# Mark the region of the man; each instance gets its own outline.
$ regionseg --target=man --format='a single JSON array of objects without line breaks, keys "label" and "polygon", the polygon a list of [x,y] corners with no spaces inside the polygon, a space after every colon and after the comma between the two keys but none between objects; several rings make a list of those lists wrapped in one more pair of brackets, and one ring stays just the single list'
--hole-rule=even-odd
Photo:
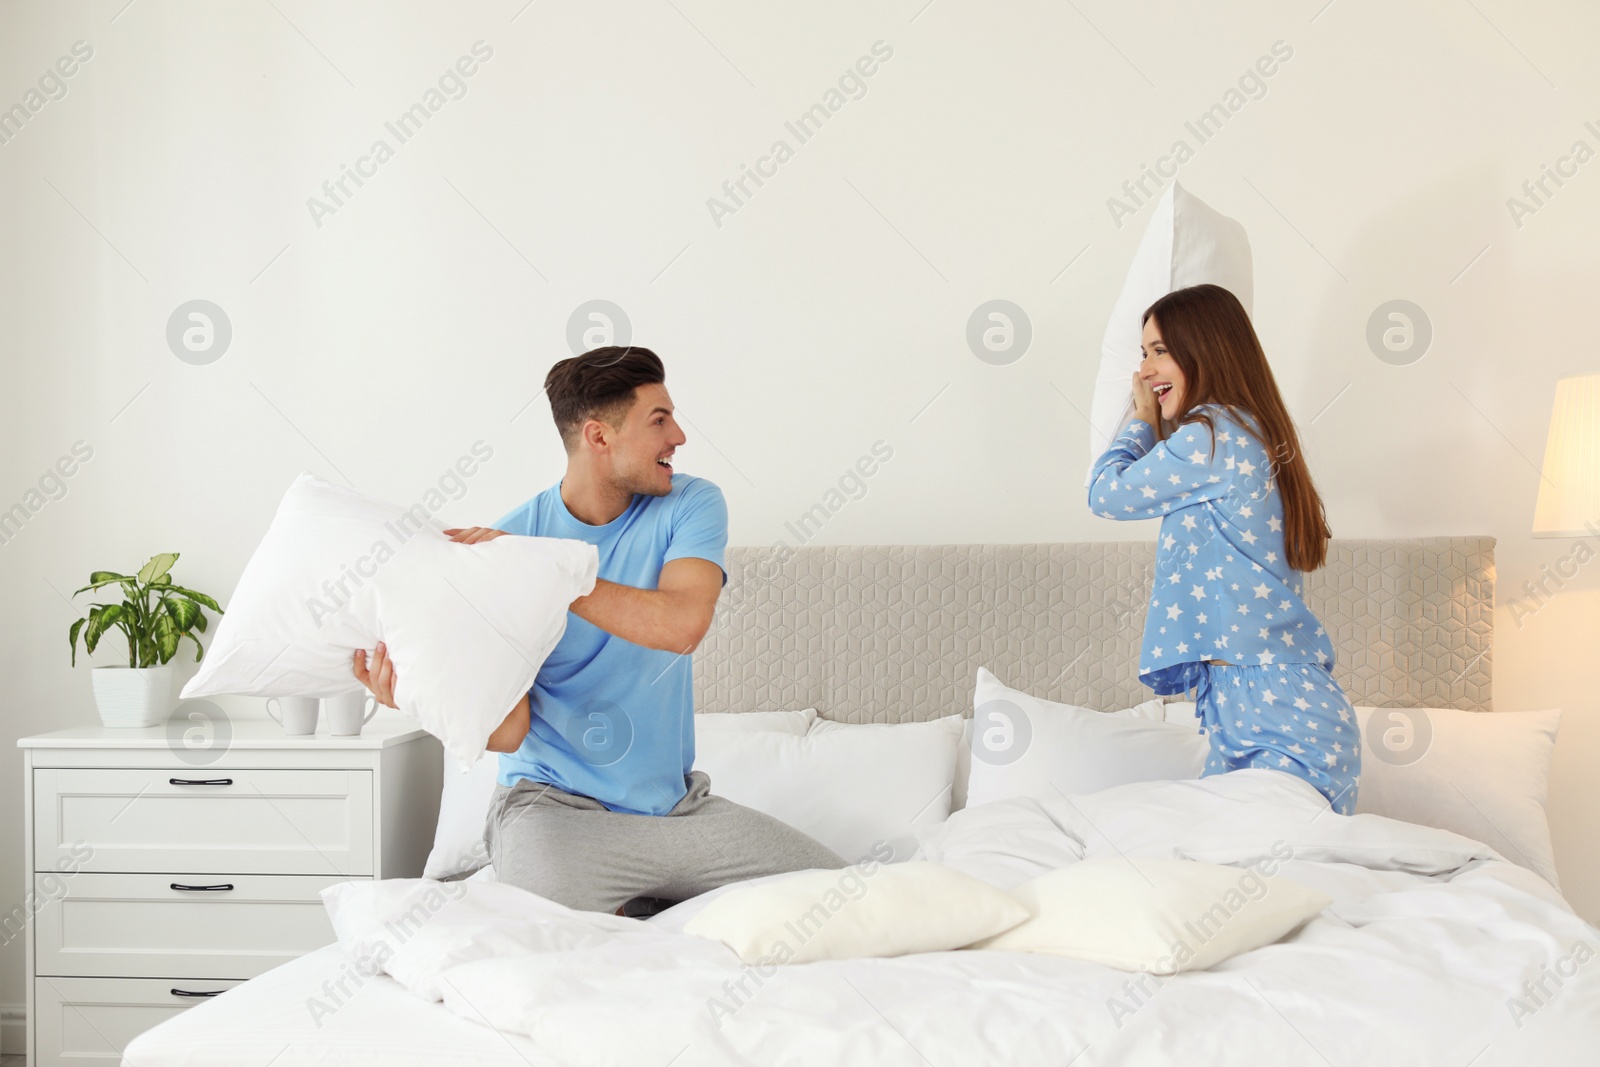
[{"label": "man", "polygon": [[[569,460],[563,480],[487,527],[448,530],[453,540],[471,545],[507,534],[581,539],[599,547],[599,578],[592,593],[573,601],[565,634],[524,696],[489,739],[488,749],[503,753],[484,833],[498,878],[574,908],[641,916],[732,881],[794,870],[844,867],[845,859],[781,821],[709,794],[709,777],[694,770],[691,654],[707,632],[726,576],[727,510],[721,491],[707,480],[673,472],[672,457],[687,439],[675,421],[660,359],[648,349],[608,347],[558,362],[544,383]],[[368,670],[364,650],[355,652],[355,673],[383,704],[393,706],[393,667],[380,643]]]}]

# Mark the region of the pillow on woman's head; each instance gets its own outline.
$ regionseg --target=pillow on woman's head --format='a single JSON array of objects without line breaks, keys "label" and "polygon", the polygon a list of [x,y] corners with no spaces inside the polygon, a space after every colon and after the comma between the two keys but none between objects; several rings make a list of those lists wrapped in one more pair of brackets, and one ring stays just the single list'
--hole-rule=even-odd
[{"label": "pillow on woman's head", "polygon": [[1247,236],[1241,224],[1216,212],[1173,181],[1157,203],[1111,315],[1102,343],[1102,357],[1089,412],[1090,457],[1084,487],[1091,486],[1094,465],[1133,414],[1130,380],[1141,361],[1142,313],[1159,298],[1175,290],[1205,283],[1216,284],[1231,291],[1250,314],[1253,300],[1252,258]]},{"label": "pillow on woman's head", "polygon": [[531,687],[538,669],[563,635],[570,602],[593,591],[598,564],[597,548],[582,541],[509,535],[473,545],[452,542],[428,513],[402,509],[303,472],[288,489],[264,538],[245,567],[198,674],[182,689],[181,698],[226,694],[253,696],[326,696],[361,687],[353,672],[353,652],[384,642],[396,669],[395,703],[468,768],[485,750],[488,737]]}]

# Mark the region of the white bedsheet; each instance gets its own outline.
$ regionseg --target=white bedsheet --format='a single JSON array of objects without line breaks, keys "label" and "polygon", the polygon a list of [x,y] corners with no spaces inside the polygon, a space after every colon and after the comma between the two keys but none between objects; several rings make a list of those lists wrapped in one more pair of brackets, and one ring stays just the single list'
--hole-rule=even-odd
[{"label": "white bedsheet", "polygon": [[[251,981],[150,1031],[129,1046],[126,1067],[488,1062],[583,1065],[866,1064],[875,1065],[1254,1063],[1336,1065],[1592,1064],[1600,1047],[1600,934],[1577,918],[1549,884],[1464,837],[1369,815],[1338,817],[1305,782],[1273,771],[1245,771],[1191,782],[1150,782],[1046,801],[1008,800],[959,812],[924,839],[922,855],[1006,887],[1084,856],[1175,856],[1242,865],[1294,848],[1280,874],[1327,891],[1336,902],[1290,938],[1204,971],[1158,980],[1054,956],[967,951],[789,966],[763,978],[722,946],[677,932],[704,896],[644,923],[574,912],[507,886],[465,883],[441,904],[438,884],[417,880],[348,884],[328,893],[336,927],[347,950],[382,942],[390,977],[369,978],[315,1027],[308,1004],[322,980],[350,968],[337,949],[326,949]],[[425,920],[397,936],[392,925],[408,912]],[[1543,980],[1549,996],[1523,986]]]}]

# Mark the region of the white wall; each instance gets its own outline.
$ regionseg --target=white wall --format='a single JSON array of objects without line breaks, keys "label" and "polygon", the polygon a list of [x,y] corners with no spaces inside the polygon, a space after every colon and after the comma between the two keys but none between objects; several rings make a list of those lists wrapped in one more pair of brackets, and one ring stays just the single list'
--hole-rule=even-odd
[{"label": "white wall", "polygon": [[[441,518],[483,524],[557,479],[562,459],[538,388],[580,303],[602,297],[627,309],[635,340],[662,352],[691,437],[680,466],[718,481],[730,497],[734,543],[772,543],[879,439],[895,456],[820,533],[823,543],[1059,541],[1153,536],[1153,528],[1095,520],[1084,507],[1085,409],[1105,318],[1150,209],[1116,226],[1106,201],[1156,159],[1280,40],[1293,54],[1178,173],[1187,187],[1248,228],[1257,261],[1256,320],[1340,538],[1491,534],[1500,539],[1496,708],[1566,708],[1550,801],[1565,889],[1583,915],[1600,919],[1599,791],[1586,771],[1600,753],[1600,705],[1587,674],[1600,624],[1600,568],[1586,567],[1519,628],[1508,605],[1524,583],[1575,546],[1529,536],[1554,380],[1598,369],[1586,308],[1597,286],[1600,162],[1589,162],[1518,226],[1506,201],[1580,139],[1600,149],[1599,16],[1590,4],[1308,2],[1145,5],[963,2],[752,4],[690,0],[349,4],[112,0],[0,6],[0,108],[14,104],[80,39],[94,54],[0,151],[0,308],[6,361],[0,508],[21,501],[47,468],[82,439],[94,454],[0,551],[6,731],[19,735],[95,720],[86,667],[69,668],[64,634],[80,610],[66,598],[96,568],[135,568],[156,551],[180,550],[179,581],[226,597],[288,482],[303,468],[393,501],[417,501],[480,438],[495,451]],[[980,362],[964,341],[968,314],[994,297],[1025,307],[1035,336],[1025,357],[1005,367]],[[1427,355],[1406,367],[1381,363],[1363,339],[1373,309],[1399,297],[1425,308],[1435,335]],[[233,326],[231,347],[208,366],[179,361],[163,336],[174,308],[196,297],[220,304]],[[480,39],[494,54],[407,144],[384,129]],[[807,144],[784,129],[881,40],[893,54]],[[315,222],[306,202],[383,137],[396,152],[344,205]],[[706,202],[783,137],[796,151],[719,227]],[[19,818],[0,820],[0,908],[24,893]],[[0,1002],[22,1001],[20,940],[5,947]],[[0,797],[20,811],[20,757],[0,760]]]}]

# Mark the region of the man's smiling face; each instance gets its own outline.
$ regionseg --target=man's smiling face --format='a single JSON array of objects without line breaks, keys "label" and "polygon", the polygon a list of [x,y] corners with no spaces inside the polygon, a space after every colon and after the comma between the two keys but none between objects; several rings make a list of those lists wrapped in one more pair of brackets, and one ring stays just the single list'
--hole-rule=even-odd
[{"label": "man's smiling face", "polygon": [[664,383],[638,386],[634,392],[634,401],[621,420],[621,425],[611,428],[610,473],[613,484],[634,494],[663,496],[671,491],[673,468],[671,464],[675,450],[687,440],[673,415],[674,407]]}]

